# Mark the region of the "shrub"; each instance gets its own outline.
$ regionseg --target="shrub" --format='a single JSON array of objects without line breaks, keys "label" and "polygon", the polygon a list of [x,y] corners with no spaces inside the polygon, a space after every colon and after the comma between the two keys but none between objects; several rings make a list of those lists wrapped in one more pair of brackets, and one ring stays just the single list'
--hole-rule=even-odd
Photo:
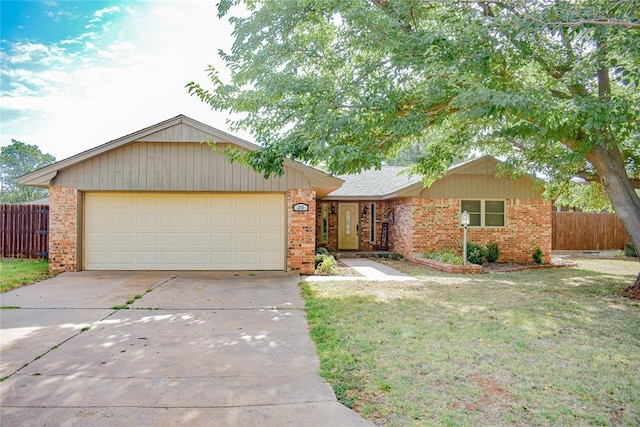
[{"label": "shrub", "polygon": [[319,254],[315,256],[316,268],[319,273],[324,273],[332,275],[338,274],[337,262],[335,258],[331,255],[325,255]]},{"label": "shrub", "polygon": [[487,253],[485,248],[481,245],[471,242],[467,242],[467,260],[471,263],[475,264],[482,265],[486,262]]},{"label": "shrub", "polygon": [[375,258],[384,259],[399,260],[403,258],[401,254],[393,252],[388,252],[390,253],[379,253],[372,256]]},{"label": "shrub", "polygon": [[462,257],[456,254],[451,250],[446,251],[429,251],[424,253],[423,256],[428,259],[448,264],[458,265],[462,265],[463,261]]},{"label": "shrub", "polygon": [[632,242],[628,242],[624,250],[624,255],[628,257],[638,257],[638,253],[637,249],[633,243]]},{"label": "shrub", "polygon": [[499,248],[497,243],[491,242],[489,242],[486,247],[486,258],[487,262],[491,263],[495,263],[498,259],[500,254]]},{"label": "shrub", "polygon": [[318,247],[316,250],[316,254],[325,255],[329,255],[329,252],[327,248],[325,247]]},{"label": "shrub", "polygon": [[543,251],[538,247],[536,247],[532,255],[533,259],[534,262],[539,264],[543,263]]}]

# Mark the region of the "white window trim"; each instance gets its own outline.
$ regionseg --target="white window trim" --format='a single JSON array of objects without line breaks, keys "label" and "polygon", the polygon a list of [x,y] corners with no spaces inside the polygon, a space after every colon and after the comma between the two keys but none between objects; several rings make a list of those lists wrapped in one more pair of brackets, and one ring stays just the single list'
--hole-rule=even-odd
[{"label": "white window trim", "polygon": [[[462,201],[481,201],[481,209],[480,214],[481,224],[478,226],[473,225],[468,225],[468,228],[476,228],[501,229],[506,228],[508,223],[507,214],[507,206],[506,199],[485,199],[469,198],[464,199],[460,199],[459,212],[462,213]],[[485,219],[486,215],[485,204],[488,201],[499,201],[503,202],[504,210],[503,214],[504,218],[504,225],[500,226],[489,226],[485,225]]]}]

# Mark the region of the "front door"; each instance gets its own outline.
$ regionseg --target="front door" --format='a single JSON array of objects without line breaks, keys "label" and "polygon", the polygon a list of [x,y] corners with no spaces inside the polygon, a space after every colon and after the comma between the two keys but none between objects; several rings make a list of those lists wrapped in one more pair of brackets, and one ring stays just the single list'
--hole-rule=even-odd
[{"label": "front door", "polygon": [[359,249],[359,228],[358,219],[359,203],[340,203],[338,206],[338,249],[340,250]]}]

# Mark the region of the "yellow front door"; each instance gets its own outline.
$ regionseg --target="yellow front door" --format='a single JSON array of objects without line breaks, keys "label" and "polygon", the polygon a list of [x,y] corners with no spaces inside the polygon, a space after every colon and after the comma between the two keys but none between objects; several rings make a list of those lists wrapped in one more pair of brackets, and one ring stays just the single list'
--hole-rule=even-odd
[{"label": "yellow front door", "polygon": [[342,250],[355,249],[359,249],[359,228],[358,219],[359,203],[340,203],[338,207],[338,249]]}]

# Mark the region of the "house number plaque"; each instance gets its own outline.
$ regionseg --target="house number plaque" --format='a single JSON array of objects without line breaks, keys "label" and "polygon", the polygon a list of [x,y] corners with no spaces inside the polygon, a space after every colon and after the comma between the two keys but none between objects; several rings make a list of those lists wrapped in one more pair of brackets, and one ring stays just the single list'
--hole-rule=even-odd
[{"label": "house number plaque", "polygon": [[297,203],[293,205],[293,211],[296,212],[306,212],[310,209],[309,208],[308,204],[302,203]]}]

